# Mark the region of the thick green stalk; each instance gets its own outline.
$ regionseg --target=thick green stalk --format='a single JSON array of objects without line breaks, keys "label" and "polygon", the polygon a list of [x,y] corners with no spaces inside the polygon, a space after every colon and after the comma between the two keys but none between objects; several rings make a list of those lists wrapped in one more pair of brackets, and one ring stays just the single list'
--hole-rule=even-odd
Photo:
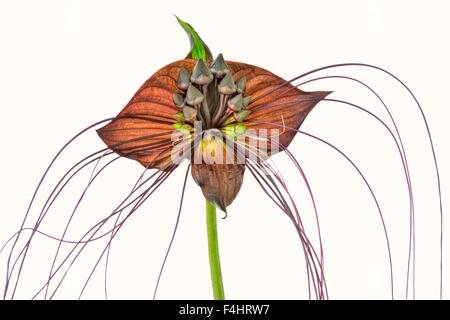
[{"label": "thick green stalk", "polygon": [[206,220],[207,226],[208,248],[210,267],[212,286],[215,301],[216,300],[224,300],[225,298],[222,277],[220,262],[217,228],[216,208],[214,204],[206,200]]}]

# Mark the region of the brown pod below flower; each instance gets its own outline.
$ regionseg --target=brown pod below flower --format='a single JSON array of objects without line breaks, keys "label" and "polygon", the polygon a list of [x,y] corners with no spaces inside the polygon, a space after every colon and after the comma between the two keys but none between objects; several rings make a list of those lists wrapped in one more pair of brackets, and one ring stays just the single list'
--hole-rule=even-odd
[{"label": "brown pod below flower", "polygon": [[213,203],[226,213],[226,208],[236,197],[242,185],[245,169],[245,165],[241,164],[210,164],[202,163],[200,164],[192,164],[192,167],[191,171],[194,181],[201,187],[203,194],[207,200]]}]

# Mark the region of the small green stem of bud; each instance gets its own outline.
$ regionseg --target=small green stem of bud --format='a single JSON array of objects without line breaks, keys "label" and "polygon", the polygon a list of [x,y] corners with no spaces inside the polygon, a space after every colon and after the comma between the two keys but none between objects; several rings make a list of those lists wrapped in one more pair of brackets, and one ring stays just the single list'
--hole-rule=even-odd
[{"label": "small green stem of bud", "polygon": [[208,248],[211,278],[213,293],[215,300],[225,300],[225,298],[220,261],[218,238],[217,229],[217,225],[216,208],[214,204],[206,200],[206,220],[207,228]]}]

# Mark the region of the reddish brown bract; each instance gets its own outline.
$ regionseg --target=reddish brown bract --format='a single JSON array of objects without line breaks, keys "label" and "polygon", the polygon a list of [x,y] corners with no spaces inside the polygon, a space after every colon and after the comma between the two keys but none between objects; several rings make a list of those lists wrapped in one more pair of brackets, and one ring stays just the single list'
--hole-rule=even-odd
[{"label": "reddish brown bract", "polygon": [[[183,67],[191,73],[196,61],[191,59],[184,59],[170,64],[161,69],[147,80],[113,122],[98,130],[99,135],[109,148],[123,156],[137,160],[146,167],[162,169],[171,163],[171,135],[174,130],[172,126],[176,121],[172,116],[179,111],[172,100],[172,93],[181,91],[176,86],[179,70]],[[268,130],[275,129],[281,131],[279,139],[280,145],[287,147],[295,135],[296,131],[312,108],[330,92],[312,92],[308,93],[294,87],[281,78],[264,69],[247,64],[227,61],[228,66],[232,73],[235,80],[243,77],[247,77],[246,93],[253,99],[272,90],[272,92],[250,104],[246,109],[254,112],[243,122],[247,127],[257,130],[264,129]],[[279,85],[284,85],[275,90]]]},{"label": "reddish brown bract", "polygon": [[[117,117],[107,125],[98,130],[98,134],[110,149],[125,157],[139,161],[145,167],[167,170],[177,165],[172,158],[174,147],[173,135],[178,132],[173,126],[177,121],[173,116],[181,110],[173,102],[173,94],[183,92],[176,86],[181,68],[186,69],[190,75],[197,61],[190,59],[184,59],[170,64],[161,69],[147,80]],[[234,81],[246,77],[245,95],[251,97],[251,102],[245,109],[251,112],[242,122],[248,129],[257,135],[263,130],[268,137],[274,129],[278,134],[278,145],[274,148],[267,142],[268,152],[264,153],[257,148],[256,153],[260,161],[276,152],[284,150],[291,142],[302,122],[315,105],[330,92],[304,92],[279,77],[264,69],[248,64],[226,61]],[[241,186],[245,169],[245,164],[193,164],[192,173],[194,179],[201,187],[206,198],[224,210],[235,198]],[[258,146],[257,142],[251,140],[256,138],[250,134],[244,138],[248,150],[248,145]]]}]

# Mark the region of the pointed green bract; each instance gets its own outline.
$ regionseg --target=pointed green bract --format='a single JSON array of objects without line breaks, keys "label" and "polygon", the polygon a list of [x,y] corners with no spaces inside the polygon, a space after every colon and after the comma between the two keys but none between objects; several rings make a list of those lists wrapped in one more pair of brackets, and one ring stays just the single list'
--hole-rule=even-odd
[{"label": "pointed green bract", "polygon": [[202,60],[205,62],[212,62],[212,55],[210,50],[200,37],[193,27],[188,23],[182,20],[175,15],[178,22],[188,35],[191,45],[191,49],[186,58],[191,58],[197,60]]}]

